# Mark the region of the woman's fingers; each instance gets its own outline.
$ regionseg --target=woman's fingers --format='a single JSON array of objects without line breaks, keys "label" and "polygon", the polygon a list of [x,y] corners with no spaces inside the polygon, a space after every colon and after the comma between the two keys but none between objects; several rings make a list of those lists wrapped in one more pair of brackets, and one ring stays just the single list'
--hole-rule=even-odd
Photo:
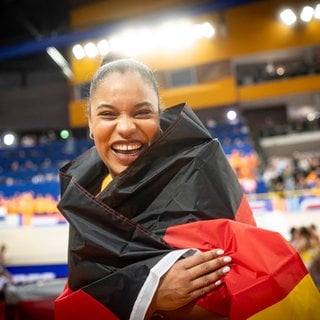
[{"label": "woman's fingers", "polygon": [[188,268],[187,269],[190,276],[191,283],[190,281],[189,291],[191,295],[197,297],[207,293],[214,289],[222,284],[221,278],[227,274],[230,270],[230,266],[227,265],[232,261],[231,256],[221,256],[224,252],[220,249],[212,251],[194,255],[192,261],[187,261]]},{"label": "woman's fingers", "polygon": [[225,252],[221,249],[216,249],[208,251],[199,253],[179,261],[182,263],[182,261],[186,269],[191,268],[195,266],[200,264],[200,263],[212,260],[218,257],[221,257],[224,253]]},{"label": "woman's fingers", "polygon": [[[188,264],[184,266],[190,271],[193,278],[197,278],[203,275],[205,275],[226,265],[232,261],[231,256],[220,256],[224,253],[222,249],[217,249],[217,250],[205,252],[200,254],[197,254],[187,259],[193,260],[188,262],[186,258],[184,262]],[[183,259],[179,262],[183,263]]]},{"label": "woman's fingers", "polygon": [[222,282],[221,278],[227,274],[230,270],[230,266],[225,266],[213,272],[199,277],[192,281],[192,287],[190,287],[190,294],[193,298],[194,299],[199,298],[204,295],[210,292],[218,287],[222,284]]},{"label": "woman's fingers", "polygon": [[162,278],[153,302],[156,310],[171,310],[179,308],[204,295],[210,292],[221,285],[221,278],[229,272],[230,268],[228,265],[231,261],[231,258],[227,256],[223,256],[224,252],[220,249],[210,251],[196,254],[196,255],[180,260],[174,264]]}]

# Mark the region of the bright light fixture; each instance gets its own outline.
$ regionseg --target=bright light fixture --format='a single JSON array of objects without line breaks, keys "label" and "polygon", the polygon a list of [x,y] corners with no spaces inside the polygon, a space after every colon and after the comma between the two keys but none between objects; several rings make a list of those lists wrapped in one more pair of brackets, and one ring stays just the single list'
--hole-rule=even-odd
[{"label": "bright light fixture", "polygon": [[300,19],[305,22],[310,22],[314,14],[314,8],[313,8],[310,6],[304,6],[302,10],[300,15]]},{"label": "bright light fixture", "polygon": [[75,44],[77,45],[73,46],[72,51],[76,59],[80,60],[84,58],[85,56],[85,52],[83,48],[80,44]]},{"label": "bright light fixture", "polygon": [[316,19],[320,19],[320,4],[318,4],[315,8],[314,12],[314,16]]},{"label": "bright light fixture", "polygon": [[212,25],[208,22],[206,22],[201,25],[202,27],[203,33],[203,37],[208,38],[212,38],[215,34],[215,30]]},{"label": "bright light fixture", "polygon": [[182,50],[191,46],[198,39],[211,38],[215,35],[215,30],[209,22],[205,22],[201,24],[194,24],[186,20],[179,20],[172,22],[168,22],[155,26],[149,28],[145,27],[134,28],[128,29],[113,35],[106,39],[100,40],[96,46],[93,42],[86,43],[83,47],[79,44],[75,45],[72,50],[73,53],[76,59],[81,59],[87,56],[94,59],[98,54],[103,55],[112,50],[119,52],[123,52],[130,55],[137,54],[142,54],[156,50],[167,50],[178,49]]},{"label": "bright light fixture", "polygon": [[16,138],[14,134],[12,133],[8,133],[4,135],[3,138],[3,142],[6,146],[10,146],[14,144],[16,140]]},{"label": "bright light fixture", "polygon": [[294,24],[297,20],[297,18],[295,14],[292,9],[285,9],[280,13],[280,17],[283,22],[284,23],[289,26]]},{"label": "bright light fixture", "polygon": [[157,40],[153,32],[150,28],[143,27],[136,31],[136,37],[135,42],[136,40],[135,48],[135,52],[143,54],[146,53],[150,52],[156,49],[157,45]]},{"label": "bright light fixture", "polygon": [[107,40],[103,39],[104,40],[100,40],[97,45],[98,50],[100,55],[103,56],[107,54],[110,50],[110,48],[109,44]]},{"label": "bright light fixture", "polygon": [[60,133],[60,137],[63,139],[68,139],[70,136],[70,131],[65,129],[63,130],[61,130]]},{"label": "bright light fixture", "polygon": [[86,54],[89,58],[94,58],[99,54],[97,46],[95,44],[91,42],[90,42],[86,44],[85,43],[84,50]]},{"label": "bright light fixture", "polygon": [[185,21],[180,21],[173,23],[174,22],[167,23],[161,26],[157,30],[157,37],[156,37],[159,41],[159,50],[163,49],[168,51],[186,48],[193,44],[195,39],[192,36],[192,26],[189,22]]},{"label": "bright light fixture", "polygon": [[233,121],[237,118],[237,115],[236,111],[232,110],[231,110],[227,112],[227,116],[228,120]]},{"label": "bright light fixture", "polygon": [[276,72],[278,76],[280,76],[284,75],[285,71],[284,67],[279,66],[281,67],[277,67]]},{"label": "bright light fixture", "polygon": [[66,77],[71,78],[73,74],[67,61],[66,60],[58,50],[54,47],[48,47],[46,50],[48,54],[56,64],[60,67],[62,71],[65,75]]}]

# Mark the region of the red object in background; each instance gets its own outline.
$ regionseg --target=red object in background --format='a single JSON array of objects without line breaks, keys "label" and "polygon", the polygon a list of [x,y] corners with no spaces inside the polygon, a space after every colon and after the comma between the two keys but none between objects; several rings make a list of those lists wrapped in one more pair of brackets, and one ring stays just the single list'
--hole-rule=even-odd
[{"label": "red object in background", "polygon": [[46,299],[30,301],[21,301],[16,305],[15,310],[14,320],[54,320],[54,299],[50,298],[51,299]]},{"label": "red object in background", "polygon": [[5,305],[5,302],[0,300],[0,320],[5,320],[5,307],[6,309]]}]

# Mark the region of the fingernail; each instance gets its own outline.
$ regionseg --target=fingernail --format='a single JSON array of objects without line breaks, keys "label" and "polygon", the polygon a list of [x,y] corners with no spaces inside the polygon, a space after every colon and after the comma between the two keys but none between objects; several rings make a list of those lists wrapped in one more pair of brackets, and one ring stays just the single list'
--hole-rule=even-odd
[{"label": "fingernail", "polygon": [[224,250],[220,249],[219,248],[216,252],[216,254],[220,255],[224,254]]},{"label": "fingernail", "polygon": [[227,262],[231,262],[232,258],[229,256],[225,256],[227,257],[224,257],[223,261],[227,263]]},{"label": "fingernail", "polygon": [[221,285],[222,281],[221,280],[217,280],[215,283],[216,287],[217,286]]},{"label": "fingernail", "polygon": [[222,269],[223,273],[228,273],[230,271],[230,267],[228,266],[227,266]]}]

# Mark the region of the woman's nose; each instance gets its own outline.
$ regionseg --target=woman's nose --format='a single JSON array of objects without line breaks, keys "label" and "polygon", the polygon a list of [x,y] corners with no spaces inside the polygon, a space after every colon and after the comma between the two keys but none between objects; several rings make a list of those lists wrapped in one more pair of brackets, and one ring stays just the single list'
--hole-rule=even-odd
[{"label": "woman's nose", "polygon": [[136,126],[134,120],[130,116],[124,115],[125,116],[121,116],[118,120],[117,129],[118,133],[124,136],[129,136],[136,130]]}]

